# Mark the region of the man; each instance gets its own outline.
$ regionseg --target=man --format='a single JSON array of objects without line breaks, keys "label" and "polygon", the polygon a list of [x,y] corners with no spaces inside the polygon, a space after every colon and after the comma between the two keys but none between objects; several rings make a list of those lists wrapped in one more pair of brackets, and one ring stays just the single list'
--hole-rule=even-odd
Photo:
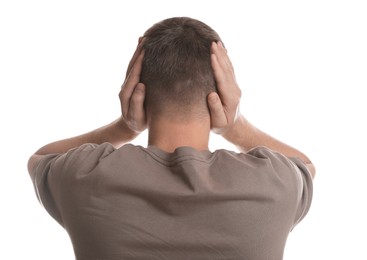
[{"label": "man", "polygon": [[[168,19],[155,24],[142,37],[128,67],[125,81],[120,92],[122,116],[112,123],[85,134],[49,144],[39,149],[29,160],[28,168],[39,199],[52,217],[64,227],[70,236],[77,259],[267,259],[282,259],[287,236],[292,229],[306,214],[311,204],[312,192],[312,179],[315,173],[314,166],[304,154],[264,133],[252,125],[239,112],[241,92],[236,82],[232,65],[225,49],[217,33],[204,23],[193,19],[181,17]],[[213,152],[208,151],[209,134],[212,129],[227,140],[237,146],[242,153],[220,150]],[[149,132],[148,148],[126,144],[147,128]]]}]

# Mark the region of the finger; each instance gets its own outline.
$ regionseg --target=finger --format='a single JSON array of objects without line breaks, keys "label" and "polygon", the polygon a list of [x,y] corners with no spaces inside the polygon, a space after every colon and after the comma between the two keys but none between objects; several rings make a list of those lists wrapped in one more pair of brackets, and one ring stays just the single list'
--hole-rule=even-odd
[{"label": "finger", "polygon": [[146,123],[146,119],[144,106],[145,94],[145,86],[142,82],[136,85],[136,86],[131,97],[129,106],[128,117],[128,121],[130,125],[131,128],[137,131],[141,131],[144,130]]},{"label": "finger", "polygon": [[227,119],[220,99],[217,93],[213,92],[208,95],[208,104],[210,113],[211,121],[211,127],[213,130],[217,130],[226,126],[227,126]]},{"label": "finger", "polygon": [[126,80],[129,81],[133,80],[135,81],[139,81],[140,79],[140,75],[143,61],[144,55],[144,51],[141,51],[137,58],[136,59],[128,75],[127,76]]},{"label": "finger", "polygon": [[130,61],[126,72],[126,77],[128,76],[134,64],[141,52],[142,48],[143,37],[139,37],[138,44],[136,49],[133,55],[133,56]]},{"label": "finger", "polygon": [[218,61],[223,70],[225,70],[227,73],[234,74],[233,66],[231,60],[230,60],[226,50],[223,45],[220,41],[217,43],[214,42],[212,46],[212,53],[216,55],[218,57]]},{"label": "finger", "polygon": [[142,52],[138,57],[133,65],[133,66],[122,87],[122,89],[120,93],[121,104],[122,108],[122,113],[125,119],[126,117],[127,119],[127,114],[129,109],[130,99],[132,95],[136,85],[138,84],[140,80],[140,76],[144,52]]},{"label": "finger", "polygon": [[227,50],[224,46],[224,45],[222,41],[218,41],[217,43],[219,47],[223,48],[225,51],[226,54],[227,52]]},{"label": "finger", "polygon": [[214,75],[215,81],[216,81],[218,90],[221,97],[221,98],[225,98],[221,101],[226,101],[226,98],[231,90],[230,90],[234,84],[235,83],[234,78],[230,75],[233,75],[231,73],[224,70],[220,63],[219,59],[217,55],[213,53],[211,56],[211,63]]},{"label": "finger", "polygon": [[[222,88],[225,83],[225,73],[222,68],[218,60],[218,56],[213,53],[212,55],[211,53],[211,63],[214,75],[215,80],[219,88]],[[220,89],[218,90],[222,91]]]},{"label": "finger", "polygon": [[238,92],[237,90],[238,88],[234,74],[233,67],[224,49],[223,45],[219,42],[218,44],[213,41],[212,46],[211,62],[214,75],[217,85],[219,93],[223,102],[226,104],[228,102],[227,98]]}]

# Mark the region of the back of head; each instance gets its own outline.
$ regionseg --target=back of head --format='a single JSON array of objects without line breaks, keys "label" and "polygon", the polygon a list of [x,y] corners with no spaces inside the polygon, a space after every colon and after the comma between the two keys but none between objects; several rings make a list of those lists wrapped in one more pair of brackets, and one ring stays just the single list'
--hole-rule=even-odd
[{"label": "back of head", "polygon": [[219,41],[220,39],[217,33],[207,25],[197,20],[185,17],[177,17],[164,20],[154,25],[145,32],[143,47],[145,52],[141,75],[141,81],[146,85],[146,107],[149,114],[155,116],[162,116],[180,120],[195,117],[199,118],[204,115],[208,115],[207,96],[210,92],[216,91],[216,86],[210,60],[210,49],[212,41]]}]

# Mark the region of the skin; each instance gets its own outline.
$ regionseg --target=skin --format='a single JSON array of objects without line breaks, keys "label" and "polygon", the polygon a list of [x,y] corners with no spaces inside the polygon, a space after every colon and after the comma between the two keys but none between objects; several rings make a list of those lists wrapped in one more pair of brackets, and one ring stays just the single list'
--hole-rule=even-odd
[{"label": "skin", "polygon": [[209,137],[210,131],[213,131],[238,147],[239,151],[246,152],[257,146],[264,146],[290,157],[297,157],[303,161],[313,178],[315,174],[315,168],[309,158],[300,151],[274,138],[258,129],[249,122],[239,112],[239,107],[241,95],[241,91],[236,81],[233,66],[221,42],[213,42],[211,48],[211,62],[217,84],[218,92],[209,93],[207,101],[210,113],[199,121],[194,115],[191,120],[187,120],[183,123],[177,120],[173,121],[161,116],[155,116],[153,121],[149,111],[144,109],[145,85],[139,82],[144,52],[141,44],[143,39],[139,37],[139,43],[127,69],[126,78],[123,84],[119,95],[122,113],[120,117],[111,123],[84,134],[48,144],[42,147],[31,156],[28,163],[28,171],[32,176],[34,167],[46,154],[57,153],[64,153],[85,143],[94,143],[99,144],[108,142],[117,148],[131,141],[147,128],[149,132],[148,145],[153,145],[167,152],[172,152],[177,148],[183,146],[189,146],[199,150],[208,150]]}]

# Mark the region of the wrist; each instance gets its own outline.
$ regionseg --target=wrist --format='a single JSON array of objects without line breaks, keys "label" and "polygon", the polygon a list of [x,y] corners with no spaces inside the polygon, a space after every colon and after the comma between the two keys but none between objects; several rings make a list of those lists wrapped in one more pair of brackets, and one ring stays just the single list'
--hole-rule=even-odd
[{"label": "wrist", "polygon": [[129,128],[125,121],[121,118],[119,118],[109,124],[98,129],[94,131],[94,135],[95,143],[100,144],[105,142],[109,142],[110,143],[115,147],[117,148],[130,141],[137,137],[139,133],[136,132]]},{"label": "wrist", "polygon": [[123,118],[122,115],[120,118],[115,121],[115,123],[117,130],[120,134],[122,139],[125,140],[130,141],[136,138],[141,132],[141,131],[134,130],[130,127],[129,126]]},{"label": "wrist", "polygon": [[232,125],[227,128],[221,133],[222,137],[226,139],[229,142],[237,146],[242,146],[245,135],[247,132],[246,127],[248,124],[247,120],[241,115],[238,116],[238,117]]}]

